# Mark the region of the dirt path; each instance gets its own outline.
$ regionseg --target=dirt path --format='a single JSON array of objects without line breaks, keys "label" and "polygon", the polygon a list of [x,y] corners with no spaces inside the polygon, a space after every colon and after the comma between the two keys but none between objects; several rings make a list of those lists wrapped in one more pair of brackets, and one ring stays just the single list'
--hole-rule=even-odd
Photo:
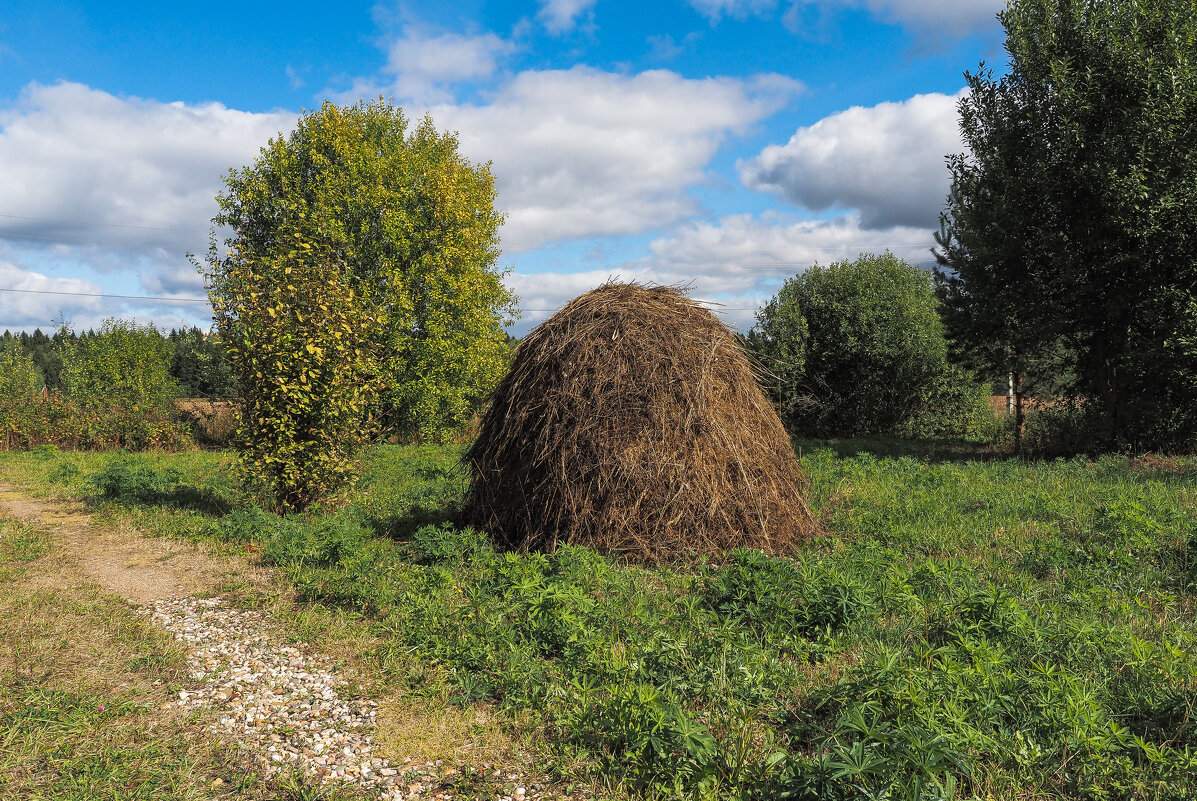
[{"label": "dirt path", "polygon": [[[292,592],[270,569],[243,557],[215,555],[192,543],[144,535],[125,523],[95,523],[83,504],[72,500],[32,498],[11,486],[0,484],[0,516],[37,527],[52,538],[52,565],[29,572],[24,580],[29,587],[80,593],[91,585],[134,604],[185,643],[190,680],[166,706],[180,711],[212,709],[215,713],[209,729],[255,754],[268,775],[294,764],[317,782],[338,781],[381,799],[440,799],[454,796],[451,765],[460,757],[486,760],[487,796],[532,801],[553,796],[545,776],[525,777],[523,766],[511,763],[511,746],[498,725],[457,707],[413,704],[400,697],[342,702],[336,694],[355,670],[351,663],[333,671],[329,656],[295,646],[267,611],[238,611],[220,597],[248,589],[273,599],[275,605],[289,606]],[[386,759],[380,753],[425,755]],[[498,770],[499,758],[512,767]],[[441,753],[455,761],[442,765]]]},{"label": "dirt path", "polygon": [[[82,502],[34,499],[0,483],[0,516],[48,528],[60,543],[62,556],[78,567],[81,573],[104,588],[136,603],[145,604],[169,598],[209,594],[230,583],[269,584],[270,571],[241,559],[213,556],[194,544],[174,540],[153,538],[122,527],[94,526]],[[57,576],[45,575],[40,580],[53,582]],[[68,576],[75,571],[63,571],[62,576]]]}]

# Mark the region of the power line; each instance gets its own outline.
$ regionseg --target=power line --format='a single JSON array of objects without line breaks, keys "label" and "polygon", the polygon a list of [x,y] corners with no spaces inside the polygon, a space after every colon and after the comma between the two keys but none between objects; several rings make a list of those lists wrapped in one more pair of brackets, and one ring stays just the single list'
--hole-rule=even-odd
[{"label": "power line", "polygon": [[[174,302],[189,302],[206,303],[210,302],[208,298],[178,297],[145,296],[44,290],[34,290],[11,288],[0,288],[0,292],[9,292],[34,294],[100,298],[107,299],[117,299]],[[695,301],[699,303],[718,306],[718,310],[731,311],[755,311],[757,307],[727,307],[716,301]],[[529,308],[521,308],[520,312],[543,313],[558,311],[561,307],[543,309]]]},{"label": "power line", "polygon": [[49,236],[6,232],[0,231],[0,239],[21,239],[59,243],[65,243],[81,245],[99,245],[152,248],[183,253],[188,253],[192,249],[176,243],[169,244],[150,242],[123,242],[115,240],[101,240],[62,236]]},{"label": "power line", "polygon": [[209,298],[139,296],[115,294],[41,290],[35,290],[12,288],[0,288],[0,292],[7,292],[35,294],[103,298],[135,300],[165,301],[176,302],[209,302]]},{"label": "power line", "polygon": [[0,213],[0,218],[48,223],[58,225],[83,225],[123,229],[165,231],[184,233],[208,233],[207,229],[189,228],[180,228],[134,225],[78,220],[67,220],[17,215],[5,213]]}]

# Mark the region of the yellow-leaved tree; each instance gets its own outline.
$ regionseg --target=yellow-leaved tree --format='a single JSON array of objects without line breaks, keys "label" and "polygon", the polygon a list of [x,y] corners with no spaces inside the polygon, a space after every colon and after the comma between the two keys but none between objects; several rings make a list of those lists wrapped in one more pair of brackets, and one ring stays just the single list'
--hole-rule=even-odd
[{"label": "yellow-leaved tree", "polygon": [[243,396],[239,433],[244,466],[267,487],[281,508],[296,510],[336,489],[351,474],[355,455],[376,431],[429,440],[445,440],[473,416],[507,366],[509,352],[503,325],[517,310],[497,268],[499,212],[494,209],[494,178],[488,165],[474,165],[459,152],[456,135],[438,131],[429,117],[411,126],[401,109],[381,100],[344,107],[328,102],[301,117],[293,133],[272,139],[250,166],[228,173],[213,224],[231,230],[220,251],[214,241],[204,267],[217,323]]}]

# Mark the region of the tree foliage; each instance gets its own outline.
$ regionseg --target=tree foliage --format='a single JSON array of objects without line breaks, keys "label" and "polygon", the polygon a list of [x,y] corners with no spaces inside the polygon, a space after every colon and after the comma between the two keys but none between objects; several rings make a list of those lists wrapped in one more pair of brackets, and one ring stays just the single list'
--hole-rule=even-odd
[{"label": "tree foliage", "polygon": [[232,396],[236,391],[223,343],[218,335],[203,332],[197,326],[189,329],[172,330],[167,337],[173,347],[169,368],[170,375],[179,383],[181,393],[188,397],[222,398]]},{"label": "tree foliage", "polygon": [[35,365],[32,356],[21,347],[18,341],[7,341],[0,344],[0,405],[7,406],[28,402],[40,391],[43,384]]},{"label": "tree foliage", "polygon": [[234,250],[222,264],[221,283],[213,294],[214,312],[240,394],[238,430],[235,437],[242,465],[251,478],[282,511],[298,511],[344,485],[356,467],[356,457],[372,433],[367,411],[376,398],[377,359],[372,338],[377,322],[364,308],[351,276],[323,236],[309,240],[285,220],[278,228],[279,237],[289,245],[285,251],[248,258]]},{"label": "tree foliage", "polygon": [[169,374],[171,345],[153,325],[139,325],[132,321],[110,318],[103,323],[99,331],[83,337],[73,338],[64,335],[58,338],[62,364],[60,379],[64,394],[75,401],[108,401],[132,405],[134,410],[167,407],[178,394],[178,386]]},{"label": "tree foliage", "polygon": [[757,325],[749,335],[749,344],[773,378],[771,390],[789,425],[799,433],[819,435],[853,435],[907,431],[920,434],[961,433],[961,423],[975,410],[982,391],[967,374],[948,364],[946,344],[929,274],[887,252],[881,255],[862,254],[857,260],[836,262],[827,267],[817,265],[786,281],[779,293],[757,314]]},{"label": "tree foliage", "polygon": [[1197,9],[1190,0],[1015,0],[1001,15],[1011,70],[999,78],[984,67],[967,77],[971,93],[960,102],[960,126],[968,152],[948,158],[954,184],[939,236],[939,283],[950,333],[978,363],[997,370],[1062,377],[1066,393],[1085,401],[1100,413],[1105,445],[1141,448],[1183,447],[1197,436],[1197,178]]},{"label": "tree foliage", "polygon": [[438,132],[428,117],[411,127],[401,110],[381,100],[345,108],[329,103],[303,116],[290,136],[272,139],[251,166],[228,173],[214,224],[232,229],[222,256],[213,244],[205,269],[217,324],[244,401],[239,436],[245,465],[284,509],[297,510],[341,485],[353,471],[354,456],[378,425],[401,436],[443,440],[472,417],[506,367],[509,350],[502,324],[515,306],[497,271],[499,213],[494,210],[494,180],[488,165],[473,165],[459,153],[455,135]]},{"label": "tree foliage", "polygon": [[[503,216],[494,209],[494,179],[488,165],[474,165],[459,153],[456,135],[438,132],[429,117],[412,126],[400,109],[380,100],[343,108],[329,103],[303,116],[292,134],[271,140],[251,166],[228,173],[214,224],[232,228],[235,257],[209,259],[210,286],[216,299],[240,293],[230,278],[237,270],[232,262],[274,259],[291,250],[294,235],[334,256],[342,274],[337,280],[353,289],[355,301],[375,323],[369,334],[380,367],[379,420],[392,434],[442,440],[471,418],[506,367],[509,352],[502,323],[514,313],[514,301],[495,266],[499,251],[497,230]],[[235,316],[224,323],[235,328]]]}]

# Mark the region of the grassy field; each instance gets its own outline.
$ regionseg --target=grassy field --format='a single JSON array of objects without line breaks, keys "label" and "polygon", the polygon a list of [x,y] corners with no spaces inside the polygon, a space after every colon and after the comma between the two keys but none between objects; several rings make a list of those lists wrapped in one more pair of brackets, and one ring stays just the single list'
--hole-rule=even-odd
[{"label": "grassy field", "polygon": [[375,638],[367,655],[386,682],[418,699],[487,711],[530,737],[542,764],[565,782],[580,778],[647,798],[1103,798],[1197,799],[1197,625],[1197,459],[981,460],[959,446],[843,441],[800,444],[815,506],[829,532],[789,560],[736,551],[720,562],[644,570],[571,546],[550,555],[496,554],[479,534],[449,524],[463,490],[454,448],[380,446],[344,508],[285,520],[261,511],[241,496],[227,453],[201,452],[139,456],[41,452],[0,454],[0,480],[38,494],[90,497],[100,513],[164,535],[204,540],[229,549],[258,548],[263,559],[280,567],[305,601],[351,611]]}]

